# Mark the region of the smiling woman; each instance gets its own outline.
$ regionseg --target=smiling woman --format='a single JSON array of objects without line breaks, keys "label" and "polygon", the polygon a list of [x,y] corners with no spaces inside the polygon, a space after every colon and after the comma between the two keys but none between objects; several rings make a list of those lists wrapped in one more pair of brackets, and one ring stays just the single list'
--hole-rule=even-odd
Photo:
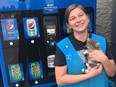
[{"label": "smiling woman", "polygon": [[[101,36],[94,34],[88,32],[89,25],[90,19],[86,10],[81,5],[73,4],[67,8],[65,13],[66,23],[68,28],[72,31],[69,35],[69,36],[65,38],[57,43],[57,47],[55,57],[55,63],[54,61],[55,69],[55,74],[57,83],[59,87],[93,87],[93,83],[94,85],[94,87],[114,87],[114,83],[112,81],[108,80],[107,76],[111,77],[115,75],[115,65],[113,57],[109,46],[105,38]],[[88,38],[92,38],[94,40],[99,42],[100,44],[100,49],[90,51],[87,56],[84,55],[84,51],[86,48],[86,43]],[[86,63],[88,60],[88,58],[93,61],[100,62],[100,64],[92,68],[89,73],[85,74],[81,70],[86,68],[85,62]]]}]

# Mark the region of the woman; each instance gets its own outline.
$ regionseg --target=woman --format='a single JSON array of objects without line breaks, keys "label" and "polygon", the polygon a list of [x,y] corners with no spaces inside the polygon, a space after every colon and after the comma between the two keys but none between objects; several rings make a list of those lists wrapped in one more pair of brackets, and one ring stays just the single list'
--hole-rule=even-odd
[{"label": "woman", "polygon": [[[102,37],[94,34],[88,33],[88,28],[90,20],[90,19],[86,11],[81,5],[73,4],[72,5],[68,7],[65,13],[66,21],[68,27],[72,32],[69,36],[57,43],[57,47],[56,51],[55,60],[54,65],[55,63],[55,74],[57,83],[59,87],[113,87],[113,86],[112,82],[108,80],[107,76],[112,77],[115,75],[116,69],[113,57],[112,57],[110,49],[105,39],[105,38]],[[101,64],[91,69],[89,73],[85,74],[82,73],[82,69],[87,67],[83,64],[87,61],[83,53],[84,49],[85,49],[86,41],[88,37],[100,42],[100,50],[94,50],[88,53],[88,57],[93,61],[96,61],[101,63]]]}]

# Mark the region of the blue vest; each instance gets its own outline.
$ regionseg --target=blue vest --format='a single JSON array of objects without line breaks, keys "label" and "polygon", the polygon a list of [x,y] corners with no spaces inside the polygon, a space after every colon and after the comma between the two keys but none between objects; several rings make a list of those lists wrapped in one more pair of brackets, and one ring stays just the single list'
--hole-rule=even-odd
[{"label": "blue vest", "polygon": [[[67,66],[67,73],[70,74],[76,75],[78,74],[82,74],[82,70],[83,68],[86,69],[85,65],[84,64],[76,51],[73,46],[68,37],[64,39],[57,43],[57,45],[63,53],[65,55]],[[112,85],[113,82],[109,81],[104,71],[104,69],[103,69],[101,74],[98,75],[90,79],[83,81],[73,84],[67,85],[61,85],[58,87],[115,87],[113,83]],[[100,47],[103,52],[105,53],[106,49],[106,42],[105,38],[102,37],[94,34],[92,34],[92,38],[100,43]],[[71,78],[66,78],[69,79]]]}]

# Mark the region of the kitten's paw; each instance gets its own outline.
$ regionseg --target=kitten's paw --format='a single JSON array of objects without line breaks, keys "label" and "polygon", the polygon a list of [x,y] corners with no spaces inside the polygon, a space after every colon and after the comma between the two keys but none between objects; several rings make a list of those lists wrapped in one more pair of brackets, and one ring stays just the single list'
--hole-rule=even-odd
[{"label": "kitten's paw", "polygon": [[85,73],[85,69],[82,69],[82,73]]}]

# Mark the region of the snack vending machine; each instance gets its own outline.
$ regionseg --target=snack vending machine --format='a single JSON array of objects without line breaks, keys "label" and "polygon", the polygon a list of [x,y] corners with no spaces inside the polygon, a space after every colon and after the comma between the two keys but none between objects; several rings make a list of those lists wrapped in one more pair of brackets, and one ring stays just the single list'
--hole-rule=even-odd
[{"label": "snack vending machine", "polygon": [[96,0],[62,0],[57,1],[53,0],[4,0],[0,0],[1,3],[0,8],[0,63],[2,80],[1,83],[3,82],[3,86],[1,87],[57,87],[56,80],[55,81],[54,63],[56,44],[57,42],[62,39],[68,35],[68,33],[66,25],[65,16],[64,16],[66,8],[70,5],[74,3],[80,4],[84,6],[87,10],[89,14],[90,18],[90,25],[89,32],[91,32],[95,33],[96,27],[95,28],[96,22]]}]

